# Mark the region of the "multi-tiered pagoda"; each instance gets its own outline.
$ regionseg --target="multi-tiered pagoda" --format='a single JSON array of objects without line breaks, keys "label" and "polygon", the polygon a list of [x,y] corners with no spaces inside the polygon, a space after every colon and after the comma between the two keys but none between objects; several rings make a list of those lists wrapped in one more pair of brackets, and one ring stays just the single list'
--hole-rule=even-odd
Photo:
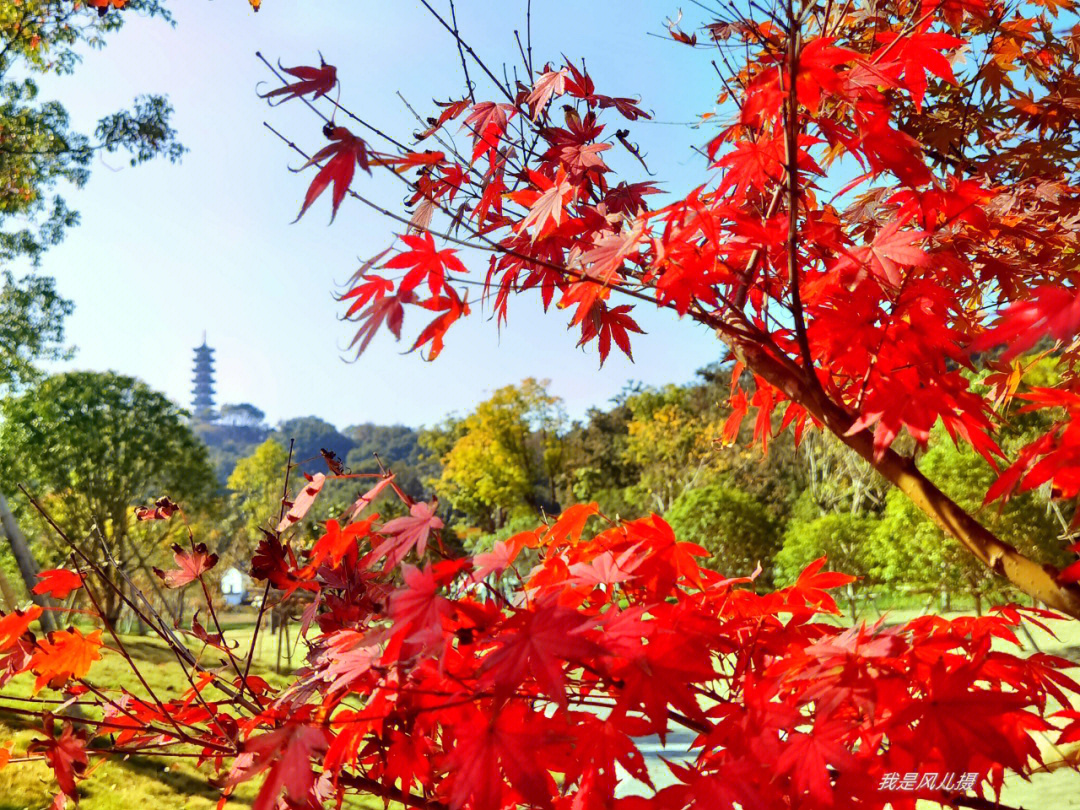
[{"label": "multi-tiered pagoda", "polygon": [[207,347],[205,333],[202,344],[194,349],[194,366],[192,412],[194,419],[205,422],[210,421],[215,417],[214,406],[214,378],[213,357],[214,349]]}]

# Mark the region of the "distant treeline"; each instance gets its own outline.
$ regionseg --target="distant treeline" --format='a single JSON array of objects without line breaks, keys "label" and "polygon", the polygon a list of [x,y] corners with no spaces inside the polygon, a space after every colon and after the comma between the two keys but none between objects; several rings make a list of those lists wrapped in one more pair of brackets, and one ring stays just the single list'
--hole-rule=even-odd
[{"label": "distant treeline", "polygon": [[[568,420],[561,401],[550,393],[545,382],[532,379],[500,389],[466,415],[453,415],[431,428],[361,424],[340,429],[316,417],[291,418],[271,430],[252,406],[225,407],[216,423],[197,426],[237,511],[246,507],[255,530],[259,504],[271,509],[290,440],[295,461],[310,472],[327,469],[321,451],[332,451],[352,473],[392,469],[399,485],[417,499],[438,498],[453,540],[474,549],[523,530],[573,504],[594,501],[610,519],[633,519],[653,513],[664,515],[682,539],[696,542],[712,553],[707,564],[728,574],[749,574],[760,564],[763,584],[787,581],[810,561],[827,553],[831,566],[862,577],[852,596],[897,590],[996,597],[999,584],[903,499],[891,493],[871,469],[839,442],[810,430],[797,448],[790,430],[778,431],[781,415],[756,424],[754,411],[736,428],[727,403],[731,387],[730,366],[718,365],[702,370],[694,384],[653,388],[630,384],[605,408],[594,408],[581,420]],[[1004,538],[1047,562],[1063,561],[1062,535],[1070,519],[1037,490],[978,514]],[[986,461],[935,431],[928,449],[919,450],[910,442],[899,447],[918,456],[920,467],[960,504],[978,513],[985,491],[997,475]],[[1006,446],[1017,446],[1041,427],[1039,414],[1012,414],[1003,436]],[[311,530],[357,494],[353,481],[348,487],[338,483],[311,518]],[[1035,375],[1055,375],[1052,359],[1035,366]],[[753,392],[753,380],[740,379],[743,390]]]}]

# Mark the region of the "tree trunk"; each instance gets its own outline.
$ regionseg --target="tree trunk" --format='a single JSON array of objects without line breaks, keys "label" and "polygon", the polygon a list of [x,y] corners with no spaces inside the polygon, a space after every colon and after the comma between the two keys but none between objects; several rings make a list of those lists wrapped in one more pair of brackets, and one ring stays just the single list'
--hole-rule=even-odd
[{"label": "tree trunk", "polygon": [[10,582],[7,578],[2,569],[0,569],[0,596],[2,596],[5,611],[9,612],[15,610],[18,605],[18,598]]},{"label": "tree trunk", "polygon": [[879,454],[874,447],[873,434],[867,430],[849,433],[855,420],[845,407],[825,394],[812,375],[785,355],[772,352],[767,346],[736,334],[721,331],[720,336],[744,365],[783,392],[864,459],[881,475],[902,492],[939,527],[955,538],[985,566],[1050,607],[1080,619],[1080,585],[1058,582],[1058,571],[1054,566],[1038,564],[996,536],[931,482],[917,467],[914,459],[901,456],[889,447]]},{"label": "tree trunk", "polygon": [[33,593],[33,589],[36,584],[39,568],[25,537],[19,528],[4,496],[0,493],[0,523],[11,547],[19,570],[27,591],[34,603],[44,609],[39,621],[43,630],[47,633],[57,629],[53,615],[49,611],[50,601],[47,597]]}]

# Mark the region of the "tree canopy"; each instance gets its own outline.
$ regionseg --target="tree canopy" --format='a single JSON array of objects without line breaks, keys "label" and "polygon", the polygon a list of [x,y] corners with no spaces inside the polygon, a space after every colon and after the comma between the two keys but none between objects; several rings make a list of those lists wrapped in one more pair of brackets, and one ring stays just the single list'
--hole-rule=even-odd
[{"label": "tree canopy", "polygon": [[[17,484],[24,484],[35,497],[47,499],[58,521],[72,536],[87,540],[87,547],[95,557],[100,556],[99,536],[117,560],[129,562],[155,549],[140,549],[131,536],[137,521],[132,509],[166,495],[195,509],[208,506],[216,486],[205,448],[189,429],[184,412],[163,395],[132,378],[107,372],[68,372],[44,378],[19,395],[0,400],[0,481],[9,496]],[[111,608],[117,607],[114,595],[107,594]]]},{"label": "tree canopy", "polygon": [[[57,190],[65,184],[81,188],[89,177],[92,158],[100,152],[126,151],[133,166],[160,155],[176,162],[184,152],[170,123],[172,109],[164,95],[144,95],[137,97],[131,109],[104,114],[91,134],[72,129],[66,108],[59,102],[41,100],[34,76],[46,73],[71,73],[79,67],[81,46],[100,46],[125,24],[126,14],[98,15],[89,5],[61,0],[24,0],[0,7],[0,251],[0,262],[24,255],[36,262],[49,246],[57,244],[79,219]],[[130,0],[127,11],[171,19],[164,5],[155,0]]]}]

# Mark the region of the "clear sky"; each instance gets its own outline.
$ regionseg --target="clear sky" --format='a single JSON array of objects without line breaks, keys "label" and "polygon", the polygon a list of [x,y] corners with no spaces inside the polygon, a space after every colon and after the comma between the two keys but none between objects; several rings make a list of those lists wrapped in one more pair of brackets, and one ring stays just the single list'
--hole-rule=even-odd
[{"label": "clear sky", "polygon": [[[357,363],[345,362],[351,332],[331,294],[364,259],[389,245],[395,225],[348,199],[329,228],[329,194],[292,225],[311,175],[290,173],[301,162],[262,125],[266,120],[310,151],[324,144],[319,121],[297,100],[271,110],[256,94],[259,82],[273,79],[255,56],[256,49],[288,65],[317,63],[317,49],[339,69],[344,104],[391,133],[411,133],[417,128],[395,91],[427,115],[435,99],[461,97],[464,87],[454,41],[412,0],[266,0],[256,16],[243,0],[181,0],[173,5],[178,26],[134,17],[104,50],[90,52],[75,76],[45,82],[43,95],[64,101],[77,125],[89,131],[98,117],[130,103],[139,92],[165,92],[176,107],[175,124],[189,152],[179,166],[157,161],[132,170],[119,155],[97,159],[88,187],[68,195],[83,223],[43,259],[42,271],[56,276],[62,293],[76,302],[68,337],[79,349],[71,368],[109,369],[136,376],[188,405],[192,350],[205,331],[218,359],[218,402],[252,402],[272,420],[314,413],[340,426],[361,422],[432,424],[451,412],[464,412],[496,388],[529,376],[547,378],[574,417],[614,396],[629,379],[652,384],[690,381],[696,369],[718,358],[719,343],[703,328],[639,308],[639,323],[649,334],[637,338],[633,365],[615,351],[601,370],[595,348],[579,350],[561,311],[542,315],[537,298],[524,296],[511,307],[510,324],[500,332],[484,314],[453,327],[442,355],[431,364],[382,333]],[[585,58],[600,93],[640,96],[659,122],[687,122],[713,106],[717,79],[707,57],[657,37],[675,5],[635,0],[534,0],[532,15],[535,61]],[[652,170],[675,192],[704,181],[703,159],[690,149],[707,141],[708,131],[653,122],[633,129]],[[517,59],[512,30],[524,28],[525,0],[458,0],[461,34],[495,67]],[[401,187],[358,173],[355,188],[395,207],[401,206]],[[644,180],[631,159],[617,155],[608,163]],[[424,325],[419,313],[405,323],[406,337]],[[623,122],[612,116],[609,135]]]}]

